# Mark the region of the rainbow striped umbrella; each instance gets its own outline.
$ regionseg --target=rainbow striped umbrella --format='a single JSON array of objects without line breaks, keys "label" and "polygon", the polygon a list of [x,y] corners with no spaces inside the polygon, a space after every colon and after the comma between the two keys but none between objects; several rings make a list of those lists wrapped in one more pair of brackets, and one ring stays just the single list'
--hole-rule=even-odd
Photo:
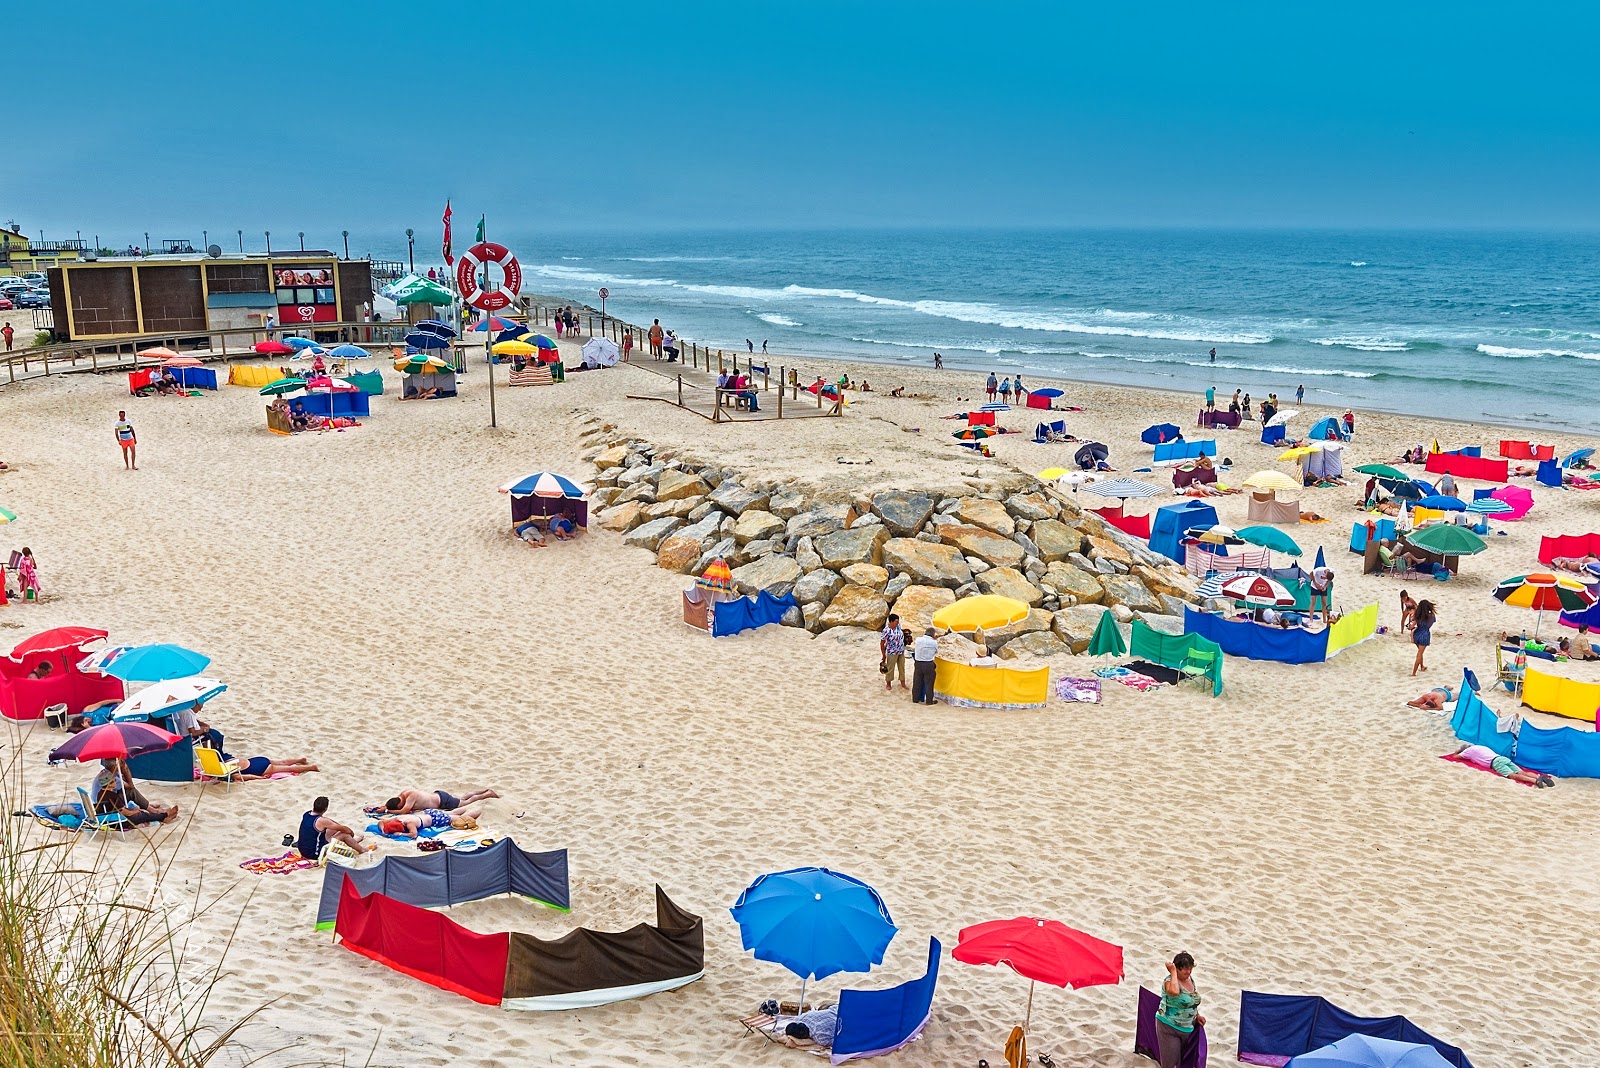
[{"label": "rainbow striped umbrella", "polygon": [[1533,573],[1511,577],[1501,581],[1492,593],[1497,599],[1510,606],[1534,609],[1539,612],[1535,633],[1536,638],[1545,611],[1580,612],[1594,605],[1597,599],[1595,591],[1574,578],[1547,573]]},{"label": "rainbow striped umbrella", "polygon": [[712,561],[705,571],[695,582],[699,586],[707,589],[727,591],[732,589],[733,585],[730,568],[723,558],[719,557]]}]

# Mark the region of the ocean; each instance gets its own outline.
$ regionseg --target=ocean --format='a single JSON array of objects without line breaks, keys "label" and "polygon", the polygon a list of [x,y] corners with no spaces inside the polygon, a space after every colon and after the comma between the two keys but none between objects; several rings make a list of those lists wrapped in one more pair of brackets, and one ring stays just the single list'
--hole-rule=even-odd
[{"label": "ocean", "polygon": [[947,367],[1202,392],[1207,386],[1290,399],[1303,384],[1308,411],[1353,407],[1584,432],[1595,428],[1595,396],[1600,387],[1600,234],[1222,231],[925,231],[722,232],[577,235],[491,234],[511,247],[525,268],[524,289],[598,303],[597,288],[610,288],[609,311],[638,324],[657,318],[683,337],[726,349],[743,349],[746,338],[783,355],[839,355],[886,365],[879,380],[892,389],[894,364],[929,366],[938,351]]}]

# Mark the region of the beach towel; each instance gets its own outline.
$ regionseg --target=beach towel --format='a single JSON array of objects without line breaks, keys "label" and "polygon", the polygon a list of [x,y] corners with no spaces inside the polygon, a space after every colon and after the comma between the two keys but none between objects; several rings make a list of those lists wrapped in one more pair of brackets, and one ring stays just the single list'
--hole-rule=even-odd
[{"label": "beach towel", "polygon": [[366,826],[366,833],[380,836],[393,841],[410,842],[437,837],[441,833],[441,829],[432,827],[424,828],[419,831],[418,839],[413,839],[404,834],[386,834],[381,831],[378,824],[374,823]]},{"label": "beach towel", "polygon": [[[1462,758],[1456,754],[1441,755],[1440,759],[1464,767],[1493,775],[1497,778],[1505,778],[1491,769]],[[1535,788],[1534,783],[1521,782],[1517,784],[1531,788]],[[1517,780],[1508,779],[1505,781],[1517,782]]]},{"label": "beach towel", "polygon": [[314,859],[306,859],[296,850],[292,849],[280,855],[252,859],[241,863],[240,868],[258,875],[271,874],[288,874],[296,871],[319,867],[319,862]]},{"label": "beach towel", "polygon": [[1099,678],[1080,678],[1070,677],[1057,680],[1055,691],[1057,697],[1070,702],[1087,703],[1099,703],[1101,699],[1101,684]]},{"label": "beach towel", "polygon": [[1117,666],[1105,668],[1096,669],[1094,674],[1102,678],[1111,680],[1142,692],[1160,687],[1163,683],[1150,677],[1134,671],[1126,667]]}]

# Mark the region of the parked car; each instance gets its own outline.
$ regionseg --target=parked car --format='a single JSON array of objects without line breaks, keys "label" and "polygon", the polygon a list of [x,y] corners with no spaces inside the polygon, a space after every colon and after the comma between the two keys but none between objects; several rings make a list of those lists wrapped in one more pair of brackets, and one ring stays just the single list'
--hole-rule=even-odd
[{"label": "parked car", "polygon": [[48,283],[46,275],[41,272],[29,272],[21,276],[23,280],[33,285],[46,286]]},{"label": "parked car", "polygon": [[45,291],[30,289],[13,298],[13,302],[17,308],[49,308],[51,303],[49,291]]},{"label": "parked car", "polygon": [[0,279],[0,293],[4,293],[7,295],[14,291],[22,291],[33,287],[24,279],[13,277],[8,278]]},{"label": "parked car", "polygon": [[15,309],[12,301],[0,295],[0,311],[7,311]]}]

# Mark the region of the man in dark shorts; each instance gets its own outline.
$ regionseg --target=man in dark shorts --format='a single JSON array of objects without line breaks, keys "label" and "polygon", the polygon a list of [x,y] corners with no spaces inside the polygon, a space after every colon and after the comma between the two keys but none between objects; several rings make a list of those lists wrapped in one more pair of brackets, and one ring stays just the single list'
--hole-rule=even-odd
[{"label": "man in dark shorts", "polygon": [[476,790],[459,797],[441,789],[433,792],[428,792],[407,788],[385,802],[385,812],[404,814],[427,809],[438,809],[444,811],[452,811],[482,800],[501,796],[493,789]]}]

